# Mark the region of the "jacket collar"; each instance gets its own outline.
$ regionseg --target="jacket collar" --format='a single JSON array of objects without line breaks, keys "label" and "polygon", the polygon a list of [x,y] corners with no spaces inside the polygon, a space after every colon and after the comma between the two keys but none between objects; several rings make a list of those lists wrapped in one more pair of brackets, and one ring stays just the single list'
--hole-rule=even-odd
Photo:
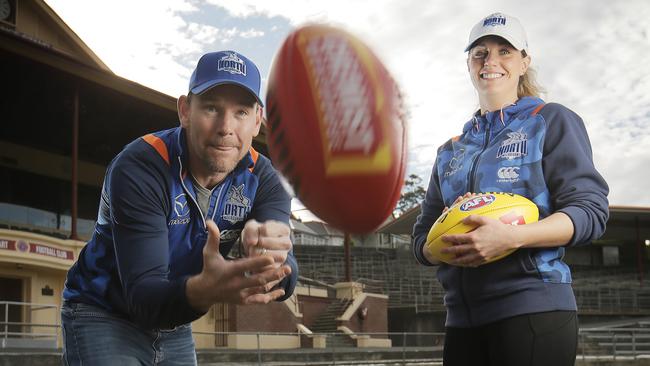
[{"label": "jacket collar", "polygon": [[491,130],[495,132],[502,129],[514,120],[519,117],[523,118],[527,117],[529,112],[533,110],[536,106],[545,102],[541,99],[536,97],[522,97],[513,104],[504,107],[503,109],[495,111],[491,111],[481,116],[480,109],[474,113],[473,118],[466,122],[463,128],[463,133],[467,133],[470,130],[475,133],[482,133],[485,129],[486,125],[490,125]]}]

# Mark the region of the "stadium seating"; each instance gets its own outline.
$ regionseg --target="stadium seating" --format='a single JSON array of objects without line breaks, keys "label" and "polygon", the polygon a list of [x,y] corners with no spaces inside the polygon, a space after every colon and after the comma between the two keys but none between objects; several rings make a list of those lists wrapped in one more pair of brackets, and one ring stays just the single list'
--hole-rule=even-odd
[{"label": "stadium seating", "polygon": [[[363,247],[352,247],[351,252],[351,280],[365,284],[365,292],[387,294],[389,298],[389,308],[414,307],[417,313],[424,312],[444,312],[443,298],[444,292],[436,277],[436,267],[429,267],[418,265],[408,247],[395,249]],[[632,315],[637,316],[650,315],[650,287],[640,283],[634,267],[601,267],[573,266],[573,285],[579,309],[582,314],[605,315]],[[344,281],[345,265],[343,248],[339,246],[298,245],[293,247],[300,267],[301,276],[318,280],[331,284]]]}]

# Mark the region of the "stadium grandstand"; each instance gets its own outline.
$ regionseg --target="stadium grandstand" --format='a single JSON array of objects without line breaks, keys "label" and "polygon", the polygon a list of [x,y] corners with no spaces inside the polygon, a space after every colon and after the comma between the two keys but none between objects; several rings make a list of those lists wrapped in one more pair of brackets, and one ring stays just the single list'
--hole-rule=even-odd
[{"label": "stadium grandstand", "polygon": [[[1,131],[0,136],[0,359],[1,365],[60,364],[61,341],[59,313],[65,274],[93,232],[105,168],[125,144],[149,132],[178,125],[175,98],[115,75],[43,0],[8,0],[11,15],[0,22],[0,67],[5,71],[0,87]],[[294,251],[300,266],[300,282],[290,300],[265,306],[232,306],[218,304],[192,324],[200,363],[301,365],[306,364],[439,364],[444,325],[443,291],[436,279],[435,269],[417,265],[410,251],[410,231],[420,210],[417,206],[396,219],[389,220],[373,234],[350,237],[347,261],[343,233],[323,223],[292,220]],[[630,361],[638,364],[650,355],[650,290],[648,274],[650,247],[650,208],[612,206],[606,236],[589,246],[567,250],[567,261],[572,265],[581,321],[579,363],[618,364]],[[254,141],[254,149],[266,153],[265,130]]]}]

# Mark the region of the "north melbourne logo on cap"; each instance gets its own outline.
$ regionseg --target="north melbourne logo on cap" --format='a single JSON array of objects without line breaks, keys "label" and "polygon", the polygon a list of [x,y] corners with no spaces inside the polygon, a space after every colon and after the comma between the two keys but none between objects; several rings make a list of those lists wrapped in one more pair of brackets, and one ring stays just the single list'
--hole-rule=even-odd
[{"label": "north melbourne logo on cap", "polygon": [[490,26],[505,26],[506,24],[506,17],[501,14],[496,13],[489,16],[485,19],[483,23],[483,27]]},{"label": "north melbourne logo on cap", "polygon": [[228,72],[232,74],[237,74],[241,75],[246,76],[246,66],[245,62],[241,59],[234,53],[228,53],[227,55],[218,60],[218,71],[224,71]]}]

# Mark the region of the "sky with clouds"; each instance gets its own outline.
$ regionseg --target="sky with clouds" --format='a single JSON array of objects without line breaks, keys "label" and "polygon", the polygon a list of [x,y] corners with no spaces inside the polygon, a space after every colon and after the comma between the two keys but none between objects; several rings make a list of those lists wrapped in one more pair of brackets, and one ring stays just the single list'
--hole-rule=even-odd
[{"label": "sky with clouds", "polygon": [[471,27],[484,16],[497,11],[513,15],[521,20],[528,34],[532,64],[537,71],[539,81],[546,90],[544,100],[562,103],[582,116],[590,136],[596,165],[610,185],[610,203],[614,205],[650,206],[650,20],[650,3],[646,0],[550,0],[534,2],[503,0],[479,2],[467,0],[364,0],[290,1],[206,0],[202,1],[162,0],[45,0],[104,62],[118,75],[175,97],[186,93],[188,80],[197,59],[205,52],[223,49],[235,49],[257,62],[263,76],[267,75],[274,55],[289,32],[307,22],[325,23],[346,29],[365,41],[375,52],[394,76],[405,94],[410,111],[408,173],[416,173],[427,183],[437,148],[450,137],[459,134],[463,124],[479,104],[466,69],[464,49]]}]

